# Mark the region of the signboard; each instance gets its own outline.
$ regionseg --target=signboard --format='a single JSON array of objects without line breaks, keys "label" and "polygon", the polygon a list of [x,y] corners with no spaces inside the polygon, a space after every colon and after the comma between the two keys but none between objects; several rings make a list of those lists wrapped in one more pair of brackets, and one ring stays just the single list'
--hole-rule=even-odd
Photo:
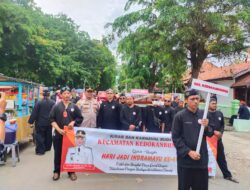
[{"label": "signboard", "polygon": [[148,95],[149,93],[150,92],[146,89],[131,89],[131,94],[145,95]]},{"label": "signboard", "polygon": [[[68,172],[82,172],[105,173],[128,174],[140,174],[163,175],[177,175],[177,163],[176,150],[172,141],[171,134],[167,134],[123,131],[110,130],[87,128],[75,128],[75,130],[68,130],[66,127],[66,134],[63,139],[61,171]],[[215,157],[216,149],[213,145],[213,143],[208,143],[209,157],[209,176],[215,176],[216,170],[216,162]],[[82,141],[79,136],[75,135],[82,131],[86,134]]]},{"label": "signboard", "polygon": [[212,83],[196,79],[194,79],[192,80],[192,84],[191,88],[194,89],[201,91],[209,92],[210,93],[219,95],[224,96],[228,96],[229,94],[229,88],[227,87]]}]

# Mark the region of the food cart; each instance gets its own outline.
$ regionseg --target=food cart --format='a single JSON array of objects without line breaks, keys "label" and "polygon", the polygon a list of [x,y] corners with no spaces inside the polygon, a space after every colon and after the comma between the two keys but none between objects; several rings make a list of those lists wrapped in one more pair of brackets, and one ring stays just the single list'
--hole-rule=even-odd
[{"label": "food cart", "polygon": [[30,114],[31,109],[34,107],[36,101],[39,100],[42,86],[41,84],[36,83],[24,80],[6,76],[0,73],[0,90],[1,92],[5,92],[6,96],[7,105],[6,108],[6,112],[8,119],[11,119],[16,118],[18,127],[16,133],[16,139],[20,142],[26,141],[29,140],[33,132],[33,130],[28,123],[28,121]]}]

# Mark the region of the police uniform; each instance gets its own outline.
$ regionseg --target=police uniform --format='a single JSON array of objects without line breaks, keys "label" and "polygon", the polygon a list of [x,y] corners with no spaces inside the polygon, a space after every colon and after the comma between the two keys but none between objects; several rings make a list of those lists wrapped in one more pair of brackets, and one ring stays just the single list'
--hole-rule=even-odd
[{"label": "police uniform", "polygon": [[140,131],[141,129],[142,118],[141,115],[141,109],[137,106],[133,106],[132,108],[127,105],[124,105],[121,110],[120,116],[121,126],[121,130],[125,130],[125,131],[129,130],[129,126],[131,125],[135,125],[136,127],[135,131]]},{"label": "police uniform", "polygon": [[164,113],[163,111],[164,115],[164,122],[165,124],[164,133],[169,133],[171,132],[172,124],[174,118],[175,112],[174,114],[174,109],[170,106],[165,106],[163,107]]},{"label": "police uniform", "polygon": [[[83,118],[80,110],[75,104],[71,103],[70,102],[66,110],[64,103],[63,105],[63,102],[59,102],[59,103],[55,105],[51,111],[50,115],[50,119],[51,123],[54,122],[56,122],[61,129],[62,129],[70,123],[70,122],[75,121],[75,126],[80,126],[81,122],[82,124]],[[54,173],[60,173],[61,156],[62,146],[62,142],[63,136],[60,134],[55,130],[53,137],[54,155]]]},{"label": "police uniform", "polygon": [[98,115],[98,127],[102,128],[103,129],[108,129],[119,130],[120,128],[120,107],[119,103],[113,100],[111,102],[107,101],[102,103],[100,107],[100,109]]},{"label": "police uniform", "polygon": [[79,100],[77,103],[77,105],[80,109],[82,113],[84,119],[81,125],[81,127],[94,128],[98,125],[96,125],[97,115],[99,108],[100,107],[98,101],[94,99],[87,99],[85,100]]},{"label": "police uniform", "polygon": [[145,125],[147,132],[161,133],[162,129],[161,128],[161,124],[164,123],[164,109],[158,106],[147,106],[145,110],[144,120],[145,124]]},{"label": "police uniform", "polygon": [[[228,178],[232,177],[232,175],[227,166],[226,158],[225,155],[224,150],[224,146],[222,140],[223,139],[219,139],[218,141],[217,148],[217,162],[223,174],[224,178]],[[210,123],[212,128],[217,131],[221,132],[223,135],[224,129],[224,118],[223,113],[219,111],[215,111],[213,112],[209,111],[208,114],[209,123]]]},{"label": "police uniform", "polygon": [[52,128],[49,117],[49,114],[53,107],[55,103],[54,101],[47,98],[44,98],[44,99],[38,102],[37,103],[32,111],[31,115],[28,122],[32,125],[35,121],[35,138],[36,148],[35,150],[36,154],[44,154],[45,152],[50,150],[52,145]]},{"label": "police uniform", "polygon": [[172,131],[172,139],[177,151],[177,162],[178,174],[179,190],[184,190],[192,188],[192,190],[207,190],[208,186],[208,152],[207,147],[206,136],[213,136],[213,131],[210,126],[205,130],[201,145],[200,154],[201,155],[200,160],[193,160],[188,154],[190,150],[196,150],[199,135],[201,126],[199,122],[203,117],[203,111],[198,109],[195,113],[191,112],[188,108],[184,108],[184,109],[176,114],[174,119]]},{"label": "police uniform", "polygon": [[93,164],[93,158],[92,149],[83,145],[75,147],[73,147],[69,148],[67,153],[66,160],[65,164]]}]

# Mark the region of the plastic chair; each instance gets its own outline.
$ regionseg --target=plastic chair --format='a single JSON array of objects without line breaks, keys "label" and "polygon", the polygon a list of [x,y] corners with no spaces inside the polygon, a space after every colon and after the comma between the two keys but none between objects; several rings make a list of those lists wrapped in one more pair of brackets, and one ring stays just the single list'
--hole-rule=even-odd
[{"label": "plastic chair", "polygon": [[11,151],[12,165],[14,167],[15,167],[17,162],[20,162],[19,151],[19,144],[16,140],[14,143],[10,144],[5,144],[5,146],[7,149],[7,150]]}]

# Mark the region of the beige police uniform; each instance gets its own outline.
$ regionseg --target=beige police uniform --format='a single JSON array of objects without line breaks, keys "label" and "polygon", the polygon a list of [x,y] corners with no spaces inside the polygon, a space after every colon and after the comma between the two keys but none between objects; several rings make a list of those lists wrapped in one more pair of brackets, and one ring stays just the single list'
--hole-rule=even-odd
[{"label": "beige police uniform", "polygon": [[66,160],[65,164],[93,164],[93,158],[92,149],[83,145],[75,147],[73,147],[69,148],[67,153]]}]

